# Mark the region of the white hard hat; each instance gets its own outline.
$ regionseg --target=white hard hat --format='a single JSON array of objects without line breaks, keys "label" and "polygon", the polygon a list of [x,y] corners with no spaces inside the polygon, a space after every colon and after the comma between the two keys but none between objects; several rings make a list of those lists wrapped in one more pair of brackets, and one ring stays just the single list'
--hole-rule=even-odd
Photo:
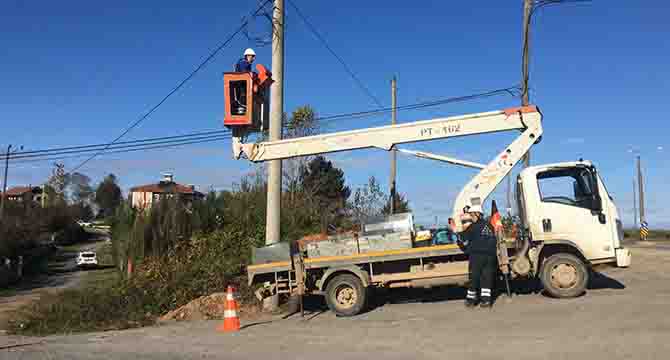
[{"label": "white hard hat", "polygon": [[247,48],[244,52],[244,56],[251,55],[256,56],[256,54],[254,50],[250,48]]},{"label": "white hard hat", "polygon": [[481,205],[472,205],[468,208],[467,212],[470,213],[476,212],[479,213],[483,213]]}]

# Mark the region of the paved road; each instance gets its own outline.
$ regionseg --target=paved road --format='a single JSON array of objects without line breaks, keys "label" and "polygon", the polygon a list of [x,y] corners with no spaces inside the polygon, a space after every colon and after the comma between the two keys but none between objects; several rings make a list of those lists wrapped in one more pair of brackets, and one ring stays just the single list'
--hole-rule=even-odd
[{"label": "paved road", "polygon": [[271,318],[242,322],[247,327],[235,335],[214,332],[218,322],[181,323],[164,326],[124,331],[30,339],[7,338],[7,341],[44,341],[44,343],[0,351],[0,358],[9,360],[20,359],[202,359],[206,358],[243,359],[308,359],[329,360],[382,358],[386,360],[401,359],[531,359],[665,359],[670,351],[670,317],[667,312],[670,301],[670,252],[649,248],[634,248],[634,265],[629,269],[610,269],[605,276],[597,278],[588,294],[580,298],[563,300],[550,299],[540,295],[519,295],[510,300],[501,297],[492,310],[465,310],[462,303],[462,291],[442,290],[429,296],[417,294],[391,297],[392,303],[378,307],[363,315],[352,318],[337,318],[330,312],[312,314],[305,320],[295,317],[285,320]]}]

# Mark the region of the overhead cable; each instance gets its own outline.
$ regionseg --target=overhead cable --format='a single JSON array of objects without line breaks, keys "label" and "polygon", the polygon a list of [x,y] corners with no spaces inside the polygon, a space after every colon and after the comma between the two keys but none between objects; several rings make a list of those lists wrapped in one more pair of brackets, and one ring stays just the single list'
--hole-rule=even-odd
[{"label": "overhead cable", "polygon": [[[115,150],[106,151],[105,154],[115,154],[150,150],[171,148],[180,146],[207,143],[228,140],[232,137],[229,133],[223,135],[206,139],[180,141],[164,144],[153,145],[131,148],[126,148]],[[10,160],[10,164],[19,164],[35,162],[47,161],[66,160],[64,159],[78,158],[89,155],[85,153],[80,153],[64,156],[55,156],[51,154],[50,155],[37,158],[26,159]]]},{"label": "overhead cable", "polygon": [[[126,135],[146,119],[174,94],[178,91],[201,70],[222,50],[240,33],[244,30],[250,18],[252,18],[260,12],[270,0],[266,0],[259,5],[251,14],[249,17],[243,19],[242,24],[224,41],[218,46],[192,71],[174,88],[146,113],[141,116],[128,127],[118,136],[111,142],[109,146],[115,143]],[[73,172],[78,170],[91,160],[109,148],[105,147],[92,155],[75,167],[72,171]]]},{"label": "overhead cable", "polygon": [[303,21],[309,29],[317,38],[323,45],[337,60],[341,64],[345,70],[355,82],[360,89],[378,106],[382,109],[384,107],[379,100],[360,79],[341,57],[330,47],[325,39],[311,22],[307,18],[292,0],[287,0],[290,4],[295,10],[298,15]]}]

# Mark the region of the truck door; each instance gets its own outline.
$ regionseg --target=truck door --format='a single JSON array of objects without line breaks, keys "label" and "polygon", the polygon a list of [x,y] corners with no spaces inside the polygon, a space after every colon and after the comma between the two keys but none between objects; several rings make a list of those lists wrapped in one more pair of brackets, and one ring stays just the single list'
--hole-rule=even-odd
[{"label": "truck door", "polygon": [[538,188],[540,197],[539,212],[541,219],[540,233],[536,238],[570,241],[579,247],[587,258],[591,260],[614,257],[614,249],[612,243],[611,221],[612,217],[608,215],[609,207],[603,207],[599,192],[597,177],[594,169],[586,166],[571,167],[550,169],[537,174]]}]

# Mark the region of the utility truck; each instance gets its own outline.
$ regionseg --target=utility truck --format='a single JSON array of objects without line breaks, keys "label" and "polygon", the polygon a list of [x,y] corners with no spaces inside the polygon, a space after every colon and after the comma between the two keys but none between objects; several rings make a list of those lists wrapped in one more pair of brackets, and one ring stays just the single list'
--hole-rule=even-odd
[{"label": "utility truck", "polygon": [[[518,234],[512,242],[498,240],[499,270],[513,279],[539,278],[547,294],[560,298],[574,297],[583,293],[588,284],[592,268],[597,265],[630,266],[631,252],[622,246],[623,232],[621,220],[616,206],[596,168],[590,161],[576,161],[526,167],[516,177],[516,196],[520,222]],[[260,298],[276,294],[321,294],[332,311],[341,316],[353,316],[364,310],[374,288],[423,287],[468,283],[468,254],[457,244],[416,247],[411,213],[403,218],[364,225],[360,232],[347,237],[334,237],[319,245],[291,246],[287,241],[255,249],[253,263],[247,267],[249,284],[263,285],[257,293]],[[463,228],[459,218],[466,206],[481,205],[510,171],[542,136],[542,114],[536,105],[503,110],[273,141],[245,142],[250,133],[258,130],[263,121],[250,115],[245,124],[224,122],[233,132],[233,156],[259,162],[351,150],[374,148],[390,151],[401,144],[506,131],[521,133],[486,165],[425,152],[402,149],[396,150],[419,157],[477,169],[478,173],[464,186],[455,200],[452,215],[457,233]]]}]

